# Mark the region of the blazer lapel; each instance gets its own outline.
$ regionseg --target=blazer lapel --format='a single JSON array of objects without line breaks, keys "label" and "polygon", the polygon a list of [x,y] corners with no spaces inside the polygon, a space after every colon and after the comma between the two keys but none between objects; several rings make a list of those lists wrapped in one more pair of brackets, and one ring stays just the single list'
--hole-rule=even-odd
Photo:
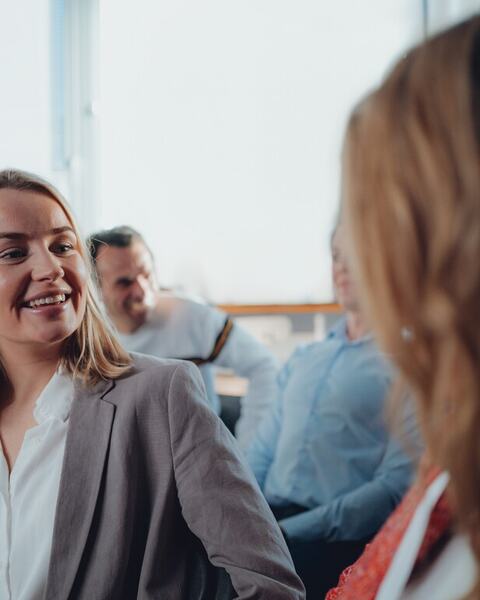
[{"label": "blazer lapel", "polygon": [[101,399],[115,386],[113,382],[102,382],[93,392],[80,387],[76,388],[70,419],[57,503],[45,600],[55,600],[68,598],[75,579],[91,525],[98,496],[106,457],[109,446],[115,406]]}]

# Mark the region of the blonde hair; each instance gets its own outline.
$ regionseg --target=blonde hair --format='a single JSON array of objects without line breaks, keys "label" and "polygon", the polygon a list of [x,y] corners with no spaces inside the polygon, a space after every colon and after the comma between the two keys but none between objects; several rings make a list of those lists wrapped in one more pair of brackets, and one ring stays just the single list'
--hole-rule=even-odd
[{"label": "blonde hair", "polygon": [[88,385],[93,385],[102,380],[118,378],[128,371],[132,362],[130,357],[117,340],[100,306],[92,279],[90,258],[72,213],[66,201],[57,189],[49,183],[36,175],[19,170],[7,169],[0,171],[0,189],[11,189],[21,191],[35,192],[49,197],[59,204],[71,225],[77,237],[79,250],[88,270],[85,314],[79,327],[66,341],[62,348],[61,365],[73,376],[78,378]]},{"label": "blonde hair", "polygon": [[[344,151],[344,207],[346,223],[363,296],[381,345],[394,357],[403,377],[416,396],[422,428],[433,460],[450,473],[457,524],[468,533],[478,567],[480,562],[480,285],[480,17],[475,17],[431,39],[413,50],[397,64],[382,86],[364,101],[353,114],[348,127]],[[480,598],[480,585],[478,581],[470,597]]]}]

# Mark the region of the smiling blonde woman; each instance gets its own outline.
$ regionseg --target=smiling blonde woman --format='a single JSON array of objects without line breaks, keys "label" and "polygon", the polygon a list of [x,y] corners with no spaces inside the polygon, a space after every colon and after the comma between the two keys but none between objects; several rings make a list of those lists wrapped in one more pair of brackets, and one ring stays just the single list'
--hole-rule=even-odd
[{"label": "smiling blonde woman", "polygon": [[196,367],[180,361],[166,361],[126,354],[101,315],[90,280],[89,263],[75,220],[57,190],[32,174],[6,170],[0,173],[0,359],[1,363],[0,416],[0,561],[5,569],[0,577],[0,598],[20,600],[101,599],[108,600],[164,598],[210,600],[230,597],[230,579],[210,564],[225,568],[239,598],[303,599],[303,586],[296,575],[280,531],[227,431],[205,403],[205,391]]}]

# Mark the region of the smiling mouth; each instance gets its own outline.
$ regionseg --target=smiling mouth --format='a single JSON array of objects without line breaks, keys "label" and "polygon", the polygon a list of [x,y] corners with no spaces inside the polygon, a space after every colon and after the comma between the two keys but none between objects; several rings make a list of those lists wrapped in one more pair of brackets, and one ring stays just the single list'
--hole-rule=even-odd
[{"label": "smiling mouth", "polygon": [[143,300],[137,300],[133,301],[129,301],[127,304],[127,307],[129,311],[134,312],[142,312],[148,309],[148,304]]},{"label": "smiling mouth", "polygon": [[64,293],[55,295],[39,298],[22,303],[22,307],[34,309],[45,306],[59,305],[64,303],[68,300],[70,296]]}]

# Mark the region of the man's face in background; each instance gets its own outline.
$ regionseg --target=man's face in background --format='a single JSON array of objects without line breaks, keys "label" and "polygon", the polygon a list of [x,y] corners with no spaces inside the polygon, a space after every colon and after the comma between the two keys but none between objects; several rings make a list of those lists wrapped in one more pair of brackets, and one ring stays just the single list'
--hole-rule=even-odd
[{"label": "man's face in background", "polygon": [[123,333],[131,333],[140,327],[146,320],[156,301],[157,285],[154,269],[153,258],[149,250],[141,240],[134,240],[130,246],[126,247],[105,246],[99,250],[96,261],[96,267],[103,299],[110,317],[119,331]]}]

